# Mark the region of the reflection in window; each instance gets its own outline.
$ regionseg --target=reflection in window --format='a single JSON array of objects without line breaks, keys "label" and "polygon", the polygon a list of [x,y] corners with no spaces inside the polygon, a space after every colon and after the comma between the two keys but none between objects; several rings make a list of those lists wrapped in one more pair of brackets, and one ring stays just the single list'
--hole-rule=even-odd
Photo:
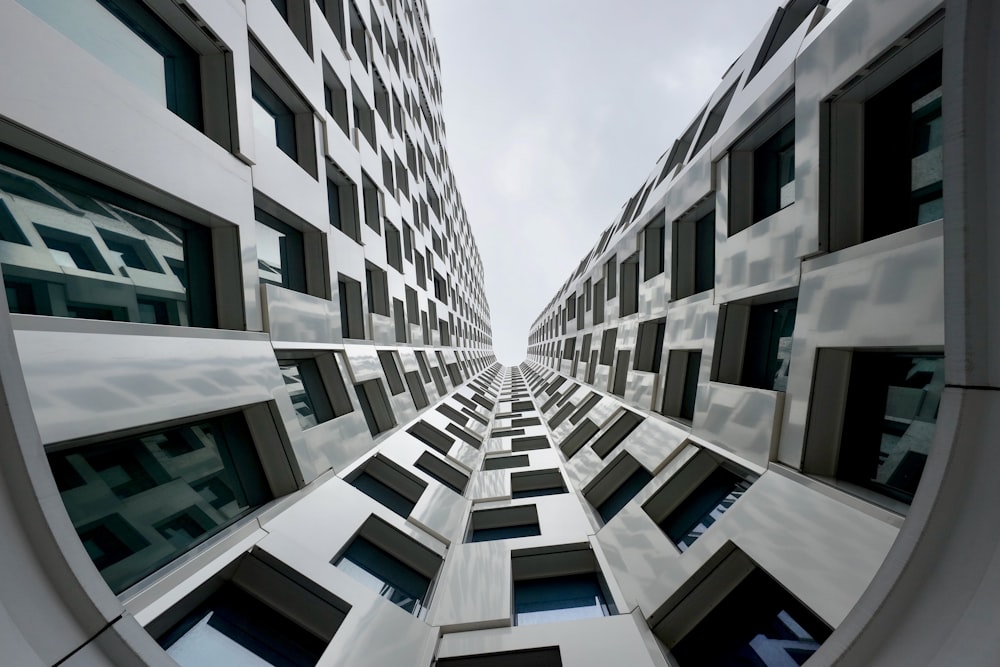
[{"label": "reflection in window", "polygon": [[932,443],[944,382],[944,359],[942,355],[898,354],[874,352],[854,352],[851,364],[850,380],[838,468],[838,477],[868,487],[904,502],[912,501]]},{"label": "reflection in window", "polygon": [[190,613],[157,640],[171,658],[183,667],[192,667],[209,664],[254,667],[284,667],[313,666],[319,661],[327,642],[309,632],[234,584],[226,583],[205,602]]},{"label": "reflection in window", "polygon": [[741,385],[785,392],[787,386],[791,349],[797,305],[796,299],[779,302],[759,305],[751,307],[741,381]]},{"label": "reflection in window", "polygon": [[378,547],[363,537],[357,536],[335,565],[361,583],[411,614],[422,617],[426,610],[427,595],[430,587],[430,578],[424,575]]},{"label": "reflection in window", "polygon": [[280,286],[300,292],[306,292],[304,244],[302,233],[277,219],[259,208],[255,208],[259,278],[261,282]]},{"label": "reflection in window", "polygon": [[251,72],[254,126],[256,130],[271,140],[293,160],[298,160],[295,124],[295,116],[292,110],[256,72]]},{"label": "reflection in window", "polygon": [[749,489],[755,477],[742,471],[738,473],[727,468],[720,466],[708,475],[659,525],[681,552],[685,551],[713,524]]},{"label": "reflection in window", "polygon": [[155,14],[141,2],[134,0],[77,0],[67,3],[44,0],[17,0],[21,4],[135,86],[198,129],[202,127],[199,54],[184,42]]},{"label": "reflection in window", "polygon": [[733,665],[754,665],[760,667],[788,667],[792,665],[802,665],[831,633],[830,629],[808,609],[760,569],[756,568],[671,650],[679,665],[696,665],[700,667],[729,667]]},{"label": "reflection in window", "polygon": [[330,406],[318,368],[314,360],[307,359],[294,362],[280,364],[280,369],[294,409],[303,430],[334,418],[334,414]]},{"label": "reflection in window", "polygon": [[786,125],[754,152],[754,222],[759,221],[794,203],[795,193],[794,153],[795,135],[794,121]]},{"label": "reflection in window", "polygon": [[14,246],[20,251],[6,254],[2,269],[11,312],[188,326],[216,326],[210,232],[171,214],[0,147],[0,222],[0,246]]},{"label": "reflection in window", "polygon": [[107,442],[51,451],[48,458],[63,501],[87,551],[111,588],[118,594],[163,565],[244,516],[272,497],[242,415],[228,415],[193,424]]},{"label": "reflection in window", "polygon": [[608,616],[614,613],[607,603],[596,574],[592,572],[586,573],[538,579],[514,581],[515,625],[528,625]]}]

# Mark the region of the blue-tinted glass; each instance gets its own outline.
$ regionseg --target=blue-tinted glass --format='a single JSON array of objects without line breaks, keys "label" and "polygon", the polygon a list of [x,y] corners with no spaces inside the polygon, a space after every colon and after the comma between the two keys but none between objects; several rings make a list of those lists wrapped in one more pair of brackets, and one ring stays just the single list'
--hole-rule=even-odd
[{"label": "blue-tinted glass", "polygon": [[430,579],[379,548],[363,537],[357,537],[336,563],[337,567],[347,572],[358,581],[403,609],[415,615],[421,615],[425,608],[424,604],[430,584]]},{"label": "blue-tinted glass", "polygon": [[552,578],[518,581],[514,582],[515,625],[526,625],[607,616],[610,612],[595,573],[586,573]]},{"label": "blue-tinted glass", "polygon": [[111,588],[119,593],[174,558],[249,513],[272,497],[243,418],[229,415],[199,423],[100,444],[78,446],[51,453],[49,459],[61,497],[85,547]]},{"label": "blue-tinted glass", "polygon": [[611,494],[597,509],[599,514],[605,522],[609,521],[653,478],[645,468],[640,467]]},{"label": "blue-tinted glass", "polygon": [[317,663],[326,646],[325,642],[305,630],[252,596],[231,584],[227,584],[157,640],[181,667],[198,667],[206,665],[238,665],[242,667],[311,667]]},{"label": "blue-tinted glass", "polygon": [[665,519],[660,523],[660,527],[677,546],[683,552],[732,506],[750,487],[751,481],[721,467],[714,471]]}]

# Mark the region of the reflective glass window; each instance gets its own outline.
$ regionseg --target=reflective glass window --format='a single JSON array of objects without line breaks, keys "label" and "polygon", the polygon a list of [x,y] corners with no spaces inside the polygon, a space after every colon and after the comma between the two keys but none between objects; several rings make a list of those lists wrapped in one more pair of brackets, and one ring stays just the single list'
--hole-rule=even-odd
[{"label": "reflective glass window", "polygon": [[316,664],[326,647],[327,642],[315,636],[234,584],[226,583],[205,602],[190,613],[157,640],[180,667],[194,667],[204,665],[238,665],[248,667],[310,667]]},{"label": "reflective glass window", "polygon": [[607,603],[596,574],[592,572],[539,579],[514,581],[515,625],[528,625],[609,616],[612,612]]},{"label": "reflective glass window", "polygon": [[426,598],[430,587],[430,579],[378,547],[363,537],[357,536],[335,565],[386,599],[414,615],[422,615],[425,609]]},{"label": "reflective glass window", "polygon": [[67,3],[48,0],[17,0],[21,4],[139,89],[162,104],[199,130],[202,125],[199,54],[178,37],[162,20],[139,0],[75,0]]},{"label": "reflective glass window", "polygon": [[215,290],[210,231],[165,211],[0,146],[0,245],[5,248],[2,264],[5,285],[20,297],[11,305],[11,312],[174,325],[211,327],[216,325]]},{"label": "reflective glass window", "polygon": [[86,549],[112,590],[119,593],[272,498],[243,416],[229,415],[191,424],[120,439],[50,451],[48,457],[61,497]]}]

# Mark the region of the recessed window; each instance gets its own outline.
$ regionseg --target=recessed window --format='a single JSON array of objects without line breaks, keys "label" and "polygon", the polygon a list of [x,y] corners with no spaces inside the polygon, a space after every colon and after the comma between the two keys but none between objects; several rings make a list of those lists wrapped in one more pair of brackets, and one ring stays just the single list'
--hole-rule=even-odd
[{"label": "recessed window", "polygon": [[712,569],[702,576],[696,574],[693,578],[702,582],[681,601],[668,600],[669,610],[653,627],[654,634],[669,647],[678,664],[711,667],[727,667],[738,664],[771,665],[801,665],[807,661],[831,633],[831,629],[810,610],[741,551],[729,545],[729,553],[708,563],[702,570]]},{"label": "recessed window", "polygon": [[673,417],[688,422],[693,421],[702,356],[701,350],[671,350],[669,354],[664,390],[660,412],[666,416]]},{"label": "recessed window", "polygon": [[714,198],[710,198],[708,202],[674,223],[672,242],[673,259],[672,263],[673,273],[672,287],[674,299],[681,299],[713,288],[715,280],[715,219]]},{"label": "recessed window", "polygon": [[372,458],[357,472],[346,479],[350,484],[397,514],[404,518],[408,517],[419,500],[422,493],[426,487],[426,483],[418,479],[388,459],[379,454]]},{"label": "recessed window", "polygon": [[780,102],[744,135],[730,150],[729,235],[733,235],[770,216],[795,202],[795,170],[794,147],[795,143],[794,98],[790,95]]},{"label": "recessed window", "polygon": [[371,107],[365,99],[363,94],[356,84],[352,82],[352,104],[354,125],[357,133],[355,140],[356,147],[360,148],[360,142],[357,135],[363,136],[370,147],[376,148],[376,141],[374,119],[374,113]]},{"label": "recessed window", "polygon": [[634,362],[634,369],[647,372],[659,373],[665,332],[665,317],[640,323],[636,345],[636,354]]},{"label": "recessed window", "polygon": [[263,283],[271,284],[302,292],[306,292],[305,257],[302,233],[260,209],[255,207],[256,230],[257,236],[256,241],[259,279]]},{"label": "recessed window", "polygon": [[349,4],[350,20],[350,38],[354,51],[360,59],[364,68],[368,70],[369,57],[368,48],[367,31],[360,11],[352,0]]},{"label": "recessed window", "polygon": [[51,448],[48,457],[60,495],[88,553],[112,590],[118,594],[169,562],[234,523],[274,497],[242,414],[232,414],[119,439],[61,448]]},{"label": "recessed window", "polygon": [[544,449],[549,449],[551,446],[547,436],[529,436],[527,437],[517,437],[512,439],[511,444],[511,448],[513,452],[517,452]]},{"label": "recessed window", "polygon": [[362,304],[362,290],[359,282],[341,274],[338,274],[338,294],[342,337],[346,339],[365,339],[364,314]]},{"label": "recessed window", "polygon": [[608,616],[618,613],[601,579],[593,552],[588,549],[571,549],[553,552],[549,546],[544,550],[524,550],[512,552],[512,564],[514,607],[514,625],[521,626]]},{"label": "recessed window", "polygon": [[270,141],[314,178],[318,177],[314,121],[314,112],[310,106],[259,44],[251,38],[250,47],[252,106],[254,128],[258,134]]},{"label": "recessed window", "polygon": [[311,29],[309,22],[308,0],[270,0],[307,53],[312,54],[311,45]]},{"label": "recessed window", "polygon": [[376,436],[396,426],[396,420],[383,384],[380,379],[372,379],[355,385],[356,393],[367,424],[372,435]]},{"label": "recessed window", "polygon": [[334,418],[334,413],[327,395],[315,360],[307,359],[298,361],[281,363],[280,367],[283,379],[297,417],[302,428],[307,429]]},{"label": "recessed window", "polygon": [[144,3],[131,0],[80,0],[67,7],[43,0],[17,0],[24,6],[147,95],[153,98],[199,130],[203,127],[200,54],[185,42],[156,14],[148,9]]},{"label": "recessed window", "polygon": [[942,52],[933,50],[940,47],[943,20],[920,29],[921,33],[908,35],[903,52],[891,58],[879,57],[885,64],[874,68],[830,103],[830,132],[835,133],[839,140],[830,143],[830,248],[836,250],[944,218],[943,199]]},{"label": "recessed window", "polygon": [[552,468],[552,470],[536,470],[513,473],[511,475],[511,482],[512,498],[516,499],[567,493],[565,483],[559,471]]},{"label": "recessed window", "polygon": [[719,329],[722,333],[721,346],[715,377],[718,381],[776,391],[786,391],[797,303],[796,299],[754,305],[738,304],[725,304]]},{"label": "recessed window", "polygon": [[414,403],[414,407],[419,411],[429,406],[429,399],[421,379],[417,371],[407,371],[404,375],[406,383]]},{"label": "recessed window", "polygon": [[643,229],[643,254],[644,260],[643,281],[648,280],[664,272],[665,268],[665,216],[662,211],[656,218]]},{"label": "recessed window", "polygon": [[327,175],[328,212],[331,225],[356,241],[360,243],[359,215],[356,185],[348,178],[338,168],[328,164]]},{"label": "recessed window", "polygon": [[705,450],[700,450],[658,491],[645,504],[643,508],[681,552],[685,551],[719,519],[747,491],[758,476]]},{"label": "recessed window", "polygon": [[621,262],[620,269],[620,276],[621,292],[619,296],[619,317],[624,317],[638,312],[639,268],[639,254],[636,253]]},{"label": "recessed window", "polygon": [[738,81],[732,85],[719,99],[713,107],[705,120],[697,141],[691,154],[692,158],[699,153],[709,141],[713,138],[720,128],[736,90]]},{"label": "recessed window", "polygon": [[325,58],[323,62],[324,84],[324,104],[327,111],[346,136],[350,134],[350,117],[348,111],[348,101],[346,88]]},{"label": "recessed window", "polygon": [[623,398],[627,384],[629,366],[630,350],[620,350],[617,352],[612,385],[610,392]]},{"label": "recessed window", "polygon": [[397,395],[406,391],[399,371],[400,363],[397,352],[393,350],[379,350],[377,353],[384,373],[388,382],[390,391],[392,395]]},{"label": "recessed window", "polygon": [[[217,327],[212,231],[170,213],[12,151],[0,148],[0,190],[0,245],[34,245],[47,252],[52,262],[46,267],[34,260],[29,264],[18,264],[23,253],[8,253],[2,267],[7,290],[17,297],[9,304],[11,312],[172,325]],[[230,250],[225,240],[218,243]]]},{"label": "recessed window", "polygon": [[610,521],[652,478],[650,472],[628,453],[624,451],[590,483],[584,491],[584,495],[605,522]]},{"label": "recessed window", "polygon": [[498,456],[488,457],[483,461],[482,470],[499,470],[503,469],[528,466],[530,462],[528,455],[515,455],[511,456]]},{"label": "recessed window", "polygon": [[421,619],[426,613],[431,584],[441,565],[441,558],[434,552],[373,516],[362,526],[357,535],[340,555],[332,561],[334,565],[390,602]]},{"label": "recessed window", "polygon": [[562,667],[561,655],[558,647],[550,647],[534,649],[502,652],[459,657],[437,659],[435,667]]},{"label": "recessed window", "polygon": [[606,329],[602,334],[599,361],[601,365],[609,366],[613,364],[617,332],[617,328]]},{"label": "recessed window", "polygon": [[595,453],[603,459],[605,458],[646,419],[639,414],[625,409],[615,421],[591,446]]},{"label": "recessed window", "polygon": [[250,554],[240,559],[230,580],[218,582],[216,578],[201,586],[146,627],[173,660],[183,667],[194,667],[217,661],[221,664],[302,666],[309,667],[316,664],[351,608],[346,603],[263,554]]},{"label": "recessed window", "polygon": [[468,481],[468,475],[433,455],[423,452],[413,466],[462,496]]},{"label": "recessed window", "polygon": [[425,444],[446,455],[454,443],[456,439],[425,421],[421,420],[410,427],[406,431]]},{"label": "recessed window", "polygon": [[475,511],[471,513],[469,532],[466,542],[472,543],[541,535],[536,507],[532,505],[519,505],[510,507]]},{"label": "recessed window", "polygon": [[345,10],[343,0],[317,0],[320,11],[332,31],[336,37],[342,49],[346,49]]},{"label": "recessed window", "polygon": [[924,353],[821,349],[818,354],[804,462],[804,471],[842,480],[902,503],[910,503],[917,488],[933,439],[944,382],[944,357],[938,353]]},{"label": "recessed window", "polygon": [[567,458],[572,458],[600,429],[591,419],[583,419],[571,433],[566,436],[559,446],[561,450]]}]

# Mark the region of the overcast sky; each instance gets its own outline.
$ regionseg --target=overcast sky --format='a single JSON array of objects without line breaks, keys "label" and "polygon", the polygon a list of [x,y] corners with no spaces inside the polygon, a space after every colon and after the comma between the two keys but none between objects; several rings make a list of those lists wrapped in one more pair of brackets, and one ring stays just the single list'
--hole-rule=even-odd
[{"label": "overcast sky", "polygon": [[625,203],[643,183],[659,157],[684,130],[719,83],[723,73],[767,23],[780,2],[768,0],[428,0],[432,31],[439,47],[448,154],[485,267],[486,292],[491,310],[495,352],[500,362],[511,366],[525,359],[527,334],[533,321]]}]

